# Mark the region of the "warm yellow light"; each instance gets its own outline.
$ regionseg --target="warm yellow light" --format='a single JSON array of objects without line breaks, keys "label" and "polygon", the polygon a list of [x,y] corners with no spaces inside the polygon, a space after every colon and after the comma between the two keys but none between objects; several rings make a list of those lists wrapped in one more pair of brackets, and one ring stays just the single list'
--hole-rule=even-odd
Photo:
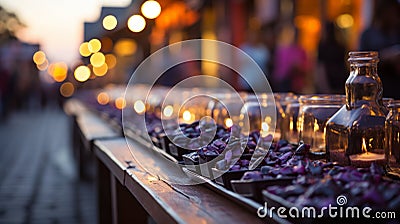
[{"label": "warm yellow light", "polygon": [[91,73],[89,68],[86,66],[82,65],[80,66],[75,69],[74,76],[76,80],[80,82],[84,82],[88,80],[90,76]]},{"label": "warm yellow light", "polygon": [[135,102],[134,105],[134,110],[139,114],[141,114],[145,112],[146,108],[145,107],[145,103],[144,105],[143,101],[139,100]]},{"label": "warm yellow light", "polygon": [[107,93],[106,92],[102,92],[98,94],[97,97],[97,101],[99,104],[104,105],[108,104],[110,99]]},{"label": "warm yellow light", "polygon": [[56,82],[62,82],[66,79],[67,75],[68,68],[66,64],[62,62],[58,62],[60,63],[55,63],[51,74],[53,78]]},{"label": "warm yellow light", "polygon": [[152,0],[147,0],[149,1],[144,2],[141,7],[141,11],[144,16],[149,19],[153,19],[159,16],[161,12],[161,8],[160,4],[156,1]]},{"label": "warm yellow light", "polygon": [[96,53],[95,53],[90,57],[90,61],[91,63],[94,67],[98,67],[102,66],[105,62],[105,57],[103,53],[99,52]]},{"label": "warm yellow light", "polygon": [[90,55],[91,53],[89,49],[89,45],[88,42],[84,42],[80,45],[79,49],[79,53],[84,57],[86,57]]},{"label": "warm yellow light", "polygon": [[266,122],[262,122],[262,128],[261,126],[262,131],[269,131],[269,126]]},{"label": "warm yellow light", "polygon": [[225,126],[229,128],[229,127],[233,126],[233,122],[232,119],[228,118],[226,118],[224,122],[225,122]]},{"label": "warm yellow light", "polygon": [[272,122],[272,118],[270,116],[266,116],[264,120],[267,124],[270,124]]},{"label": "warm yellow light", "polygon": [[106,54],[105,57],[105,63],[107,64],[108,68],[109,69],[110,69],[114,68],[117,62],[116,57],[112,54]]},{"label": "warm yellow light", "polygon": [[353,17],[349,14],[343,14],[339,16],[338,16],[336,20],[336,24],[341,28],[343,29],[350,28],[352,25],[353,27],[354,21]]},{"label": "warm yellow light", "polygon": [[99,51],[100,51],[101,47],[101,43],[100,40],[96,39],[91,39],[88,44],[88,49],[91,53],[95,53]]},{"label": "warm yellow light", "polygon": [[115,101],[115,106],[116,108],[121,110],[125,108],[126,106],[126,100],[122,97],[118,97]]},{"label": "warm yellow light", "polygon": [[38,64],[35,66],[39,69],[37,70],[43,71],[47,69],[49,64],[47,58],[43,63],[39,64]]},{"label": "warm yellow light", "polygon": [[72,96],[75,90],[74,85],[70,82],[66,82],[62,84],[60,88],[60,94],[65,97],[69,97]]},{"label": "warm yellow light", "polygon": [[107,73],[108,69],[108,67],[106,63],[102,63],[104,64],[99,67],[93,67],[93,73],[97,76],[103,76]]},{"label": "warm yellow light", "polygon": [[316,118],[314,121],[314,132],[320,131],[319,130],[320,128],[318,123]]},{"label": "warm yellow light", "polygon": [[44,52],[42,51],[38,51],[36,52],[35,52],[33,56],[33,60],[35,64],[39,65],[43,64],[46,60],[46,56]]},{"label": "warm yellow light", "polygon": [[114,47],[114,51],[117,55],[122,57],[124,56],[128,56],[132,55],[136,52],[137,48],[137,44],[136,43],[133,39],[123,38],[116,43]]},{"label": "warm yellow light", "polygon": [[49,65],[47,69],[47,73],[52,77],[53,77],[54,67],[55,69],[55,65],[56,64],[53,63],[49,64]]},{"label": "warm yellow light", "polygon": [[362,152],[364,153],[368,153],[367,148],[367,146],[365,138],[363,136],[362,141]]},{"label": "warm yellow light", "polygon": [[163,111],[164,116],[169,117],[171,117],[173,113],[173,107],[170,105],[169,105],[165,107]]},{"label": "warm yellow light", "polygon": [[117,25],[117,20],[115,16],[113,15],[107,15],[107,16],[103,18],[103,27],[107,30],[113,30]]},{"label": "warm yellow light", "polygon": [[132,15],[128,20],[128,28],[133,32],[140,32],[144,29],[146,25],[146,21],[145,20],[142,16],[138,15]]},{"label": "warm yellow light", "polygon": [[187,111],[184,111],[182,116],[183,120],[187,122],[191,120],[191,115],[190,111],[186,110]]}]

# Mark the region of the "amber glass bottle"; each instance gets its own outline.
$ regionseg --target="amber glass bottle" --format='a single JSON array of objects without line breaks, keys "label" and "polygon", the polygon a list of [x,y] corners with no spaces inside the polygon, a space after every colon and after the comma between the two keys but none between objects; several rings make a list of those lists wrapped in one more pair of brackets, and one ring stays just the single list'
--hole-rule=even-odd
[{"label": "amber glass bottle", "polygon": [[351,165],[351,155],[355,155],[367,153],[374,156],[378,155],[376,160],[383,161],[380,156],[384,156],[385,126],[385,120],[388,110],[384,107],[382,99],[383,90],[382,83],[377,72],[378,52],[350,52],[348,60],[350,64],[350,74],[345,84],[346,96],[346,104],[328,120],[325,131],[326,137],[326,143],[327,159],[331,161],[336,161],[343,165]]}]

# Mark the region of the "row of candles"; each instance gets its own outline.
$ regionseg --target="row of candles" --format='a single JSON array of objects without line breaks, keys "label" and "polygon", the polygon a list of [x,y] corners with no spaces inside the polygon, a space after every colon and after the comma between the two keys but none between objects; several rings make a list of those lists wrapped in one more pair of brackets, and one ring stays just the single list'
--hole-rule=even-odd
[{"label": "row of candles", "polygon": [[[125,93],[125,87],[114,87],[98,92],[97,99],[100,104],[113,103],[119,109],[124,110],[124,120],[139,130],[146,130],[145,123],[136,122],[135,117],[144,116],[145,112],[153,114],[165,121],[176,120],[180,123],[190,123],[205,117],[211,117],[216,123],[229,127],[236,124],[241,127],[244,134],[257,129],[263,134],[274,134],[274,140],[285,139],[294,144],[302,141],[311,145],[311,152],[320,157],[326,157],[326,140],[325,127],[329,119],[346,103],[345,95],[296,95],[292,93],[251,94],[243,92],[236,93],[222,89],[178,88],[171,89],[160,85],[151,89],[147,85],[138,84],[127,88]],[[399,154],[400,150],[400,102],[389,99],[384,99],[385,106],[390,107],[391,111],[387,117],[386,145],[381,154],[370,152],[367,148],[372,138],[362,137],[361,153],[347,156],[353,166],[366,166],[373,162],[388,164],[389,160],[393,164],[400,162]],[[335,156],[333,149],[330,153],[330,161],[341,161],[344,154]],[[104,101],[105,94],[109,99]]]}]

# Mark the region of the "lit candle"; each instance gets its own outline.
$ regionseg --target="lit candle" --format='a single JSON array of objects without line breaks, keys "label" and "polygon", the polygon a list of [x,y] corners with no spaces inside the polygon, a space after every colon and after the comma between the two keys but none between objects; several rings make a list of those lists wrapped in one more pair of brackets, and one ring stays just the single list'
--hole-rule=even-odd
[{"label": "lit candle", "polygon": [[383,165],[385,164],[385,156],[384,154],[380,154],[369,152],[367,150],[365,138],[363,138],[362,149],[363,153],[362,154],[350,155],[349,158],[352,166],[359,167],[369,167],[373,161],[374,162]]}]

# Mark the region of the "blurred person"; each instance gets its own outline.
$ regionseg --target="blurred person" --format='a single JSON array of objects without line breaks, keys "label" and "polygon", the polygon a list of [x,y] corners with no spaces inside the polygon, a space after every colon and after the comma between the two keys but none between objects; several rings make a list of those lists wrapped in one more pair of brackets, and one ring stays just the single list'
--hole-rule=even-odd
[{"label": "blurred person", "polygon": [[375,1],[376,5],[372,23],[362,34],[360,40],[360,50],[365,51],[379,51],[380,55],[380,63],[378,63],[378,72],[382,81],[384,89],[384,97],[392,97],[398,99],[400,98],[400,93],[398,90],[398,81],[400,77],[400,2],[396,0],[386,0],[384,1]]},{"label": "blurred person", "polygon": [[291,24],[285,24],[282,28],[281,32],[278,39],[279,42],[275,52],[273,77],[272,77],[274,84],[274,91],[283,92],[288,92],[303,93],[305,86],[306,78],[308,74],[309,64],[306,51],[301,46],[297,44],[298,34],[297,28]]},{"label": "blurred person", "polygon": [[10,76],[8,71],[3,67],[2,63],[0,63],[0,121],[5,120],[7,116],[8,110],[8,106],[9,88],[9,84]]},{"label": "blurred person", "polygon": [[[268,49],[264,44],[261,39],[260,33],[256,30],[249,30],[247,34],[247,40],[239,47],[254,60],[268,78],[268,73],[267,66],[269,62],[270,58],[270,53]],[[256,85],[258,82],[257,78],[254,74],[254,68],[253,64],[247,64],[241,63],[240,70],[240,74],[248,80],[251,85]],[[247,91],[252,91],[248,83],[241,77],[239,80],[240,89]]]},{"label": "blurred person", "polygon": [[318,62],[314,80],[315,80],[315,86],[318,93],[327,93],[344,94],[344,85],[348,75],[345,58],[346,58],[346,49],[343,43],[339,39],[338,33],[339,31],[333,22],[329,22],[325,24],[325,30],[323,31],[321,40],[318,46]]}]

